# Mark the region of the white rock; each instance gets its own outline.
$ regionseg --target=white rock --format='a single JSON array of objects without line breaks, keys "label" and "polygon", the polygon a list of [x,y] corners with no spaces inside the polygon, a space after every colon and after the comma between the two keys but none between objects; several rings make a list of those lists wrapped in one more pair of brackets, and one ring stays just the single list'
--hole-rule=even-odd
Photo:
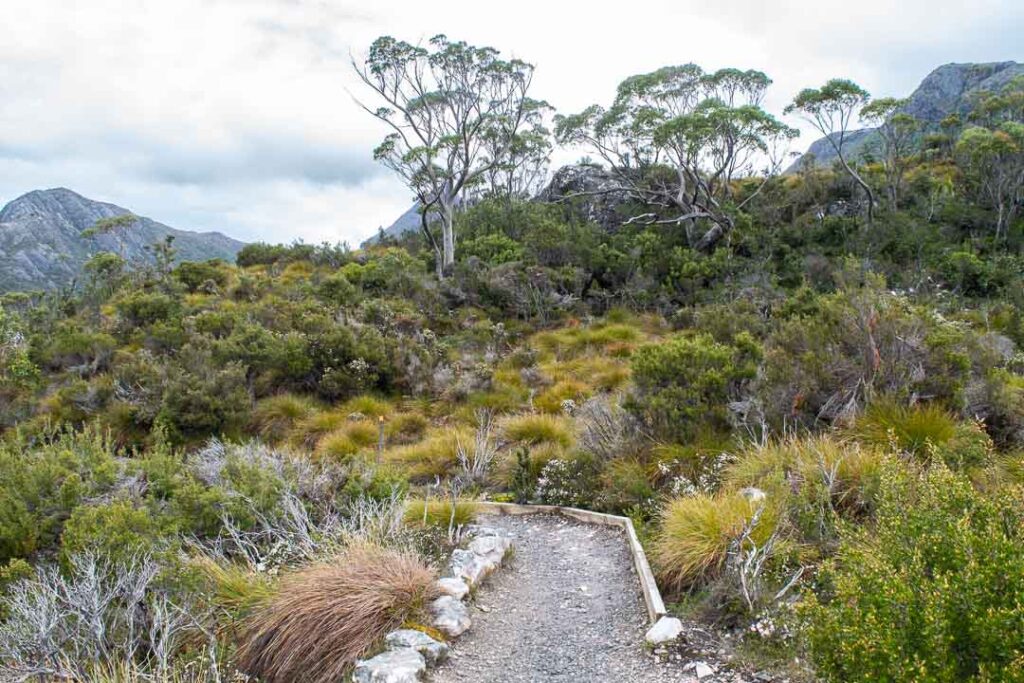
[{"label": "white rock", "polygon": [[474,539],[468,546],[470,552],[489,563],[500,564],[504,556],[510,545],[510,541],[506,538],[498,536],[485,536]]},{"label": "white rock", "polygon": [[694,668],[694,672],[698,679],[701,680],[713,676],[715,672],[712,667],[703,662],[697,662]]},{"label": "white rock", "polygon": [[739,493],[751,503],[755,503],[763,501],[766,497],[766,492],[759,488],[753,487],[747,487],[740,489]]},{"label": "white rock", "polygon": [[481,556],[469,550],[456,549],[453,553],[446,574],[446,578],[462,578],[470,586],[474,586],[480,583],[485,577],[498,568],[500,561],[493,558]]},{"label": "white rock", "polygon": [[692,671],[699,681],[700,680],[713,676],[716,671],[709,665],[702,661],[691,661],[683,667],[683,671]]},{"label": "white rock", "polygon": [[437,582],[437,586],[441,593],[452,597],[459,600],[463,599],[469,593],[469,587],[463,578],[459,577],[440,578]]},{"label": "white rock", "polygon": [[434,666],[448,657],[449,650],[448,645],[438,641],[421,631],[410,629],[401,629],[389,633],[385,638],[385,643],[390,650],[411,649],[415,650],[423,656],[428,666]]},{"label": "white rock", "polygon": [[353,675],[353,682],[358,683],[414,683],[421,680],[426,668],[426,662],[423,656],[411,647],[386,651],[368,660],[357,660]]},{"label": "white rock", "polygon": [[683,629],[681,621],[678,618],[663,616],[648,630],[645,636],[646,642],[652,645],[659,645],[664,643],[673,641],[681,634]]},{"label": "white rock", "polygon": [[460,601],[448,595],[444,595],[434,600],[430,606],[430,613],[433,619],[431,625],[450,637],[455,638],[459,636],[469,629],[471,625],[471,620],[466,606]]}]

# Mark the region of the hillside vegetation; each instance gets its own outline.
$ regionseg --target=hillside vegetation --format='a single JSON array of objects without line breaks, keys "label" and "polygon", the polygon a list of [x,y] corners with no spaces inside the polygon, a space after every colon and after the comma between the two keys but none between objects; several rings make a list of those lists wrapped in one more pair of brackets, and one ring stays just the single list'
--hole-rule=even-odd
[{"label": "hillside vegetation", "polygon": [[[131,270],[112,252],[92,257],[82,287],[45,294],[5,295],[0,313],[0,585],[0,667],[12,676],[75,676],[97,680],[198,680],[239,667],[268,681],[290,681],[322,652],[289,629],[290,595],[320,595],[331,580],[332,641],[347,646],[332,670],[339,676],[388,629],[404,623],[419,626],[435,563],[452,547],[477,498],[570,505],[628,515],[638,524],[663,589],[680,612],[744,634],[748,654],[808,680],[1024,681],[1024,277],[1024,224],[1018,214],[1022,190],[992,194],[993,166],[1024,155],[1019,90],[1007,90],[1003,109],[989,99],[980,125],[921,136],[901,161],[897,192],[881,159],[828,169],[805,167],[791,175],[736,179],[706,192],[720,213],[695,227],[675,220],[675,208],[633,197],[613,208],[621,220],[598,225],[587,196],[547,202],[484,196],[457,212],[458,247],[439,280],[435,249],[418,233],[353,252],[344,247],[248,245],[235,262],[157,263]],[[663,188],[667,171],[654,165],[636,179]],[[870,221],[862,182],[883,198]],[[341,555],[333,570],[316,561]]]}]

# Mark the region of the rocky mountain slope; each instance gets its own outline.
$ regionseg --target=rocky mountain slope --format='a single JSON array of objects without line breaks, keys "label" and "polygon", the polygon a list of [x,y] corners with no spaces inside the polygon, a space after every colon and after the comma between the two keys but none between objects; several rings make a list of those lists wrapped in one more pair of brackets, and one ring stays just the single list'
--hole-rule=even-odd
[{"label": "rocky mountain slope", "polygon": [[94,254],[101,251],[120,253],[129,260],[151,258],[145,247],[164,240],[169,235],[173,236],[178,260],[204,260],[218,257],[231,260],[245,244],[216,232],[200,233],[178,230],[144,217],[138,217],[135,224],[118,236],[107,234],[86,237],[81,234],[101,219],[130,214],[128,210],[115,205],[91,200],[65,188],[29,192],[7,204],[0,212],[0,291],[51,289],[71,282],[79,273],[84,263]]},{"label": "rocky mountain slope", "polygon": [[[973,96],[982,91],[998,91],[1015,77],[1024,75],[1024,64],[1011,61],[990,63],[951,63],[938,67],[927,76],[909,97],[905,111],[924,123],[926,127],[935,127],[947,116],[954,113],[963,114],[970,110]],[[873,128],[850,131],[845,145],[852,159],[868,149],[877,138]],[[835,153],[826,138],[820,138],[809,147],[807,154],[813,156],[816,164],[829,166],[835,158]],[[799,159],[790,170],[801,164]]]}]

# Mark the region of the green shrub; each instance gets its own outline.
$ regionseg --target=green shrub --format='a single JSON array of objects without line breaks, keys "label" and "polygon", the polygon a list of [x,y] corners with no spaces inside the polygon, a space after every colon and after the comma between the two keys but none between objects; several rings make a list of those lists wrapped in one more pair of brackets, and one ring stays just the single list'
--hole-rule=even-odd
[{"label": "green shrub", "polygon": [[727,403],[742,383],[754,377],[760,349],[749,334],[739,333],[736,346],[717,343],[708,335],[675,337],[663,342],[642,347],[635,352],[632,362],[633,376],[637,390],[625,405],[646,424],[667,438],[682,440],[692,437],[699,425],[713,425],[728,430]]},{"label": "green shrub", "polygon": [[809,594],[801,605],[806,639],[819,674],[828,681],[1017,681],[1024,675],[1024,630],[1020,618],[1024,595],[1024,509],[1021,489],[1011,489],[988,497],[974,490],[968,479],[939,465],[919,475],[890,468],[884,476],[875,529],[855,528],[848,531],[835,559],[822,569],[817,594]]},{"label": "green shrub", "polygon": [[537,480],[536,495],[540,503],[544,504],[586,509],[593,508],[597,496],[600,490],[599,468],[593,460],[581,457],[575,458],[552,458],[545,463]]},{"label": "green shrub", "polygon": [[124,563],[139,555],[150,553],[157,549],[163,535],[157,520],[144,508],[137,507],[129,501],[116,501],[111,503],[80,506],[73,511],[64,528],[62,539],[62,550],[64,557],[68,558],[82,552],[94,552],[116,563]]},{"label": "green shrub", "polygon": [[8,443],[0,442],[0,563],[53,548],[69,515],[84,500],[108,492],[117,479],[120,469],[113,455],[113,448],[104,434],[93,428],[79,433],[63,430],[34,445],[16,439]]}]

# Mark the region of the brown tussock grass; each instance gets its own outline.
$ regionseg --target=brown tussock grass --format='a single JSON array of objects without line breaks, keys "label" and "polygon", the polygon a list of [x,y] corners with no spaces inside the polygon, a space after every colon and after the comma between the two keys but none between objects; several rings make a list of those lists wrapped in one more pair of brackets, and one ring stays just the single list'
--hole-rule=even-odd
[{"label": "brown tussock grass", "polygon": [[414,553],[357,544],[332,560],[298,571],[283,579],[277,596],[250,616],[239,642],[237,665],[240,670],[264,683],[332,683],[345,679],[357,659],[365,655],[390,631],[422,615],[429,601],[437,595],[435,572]]}]

